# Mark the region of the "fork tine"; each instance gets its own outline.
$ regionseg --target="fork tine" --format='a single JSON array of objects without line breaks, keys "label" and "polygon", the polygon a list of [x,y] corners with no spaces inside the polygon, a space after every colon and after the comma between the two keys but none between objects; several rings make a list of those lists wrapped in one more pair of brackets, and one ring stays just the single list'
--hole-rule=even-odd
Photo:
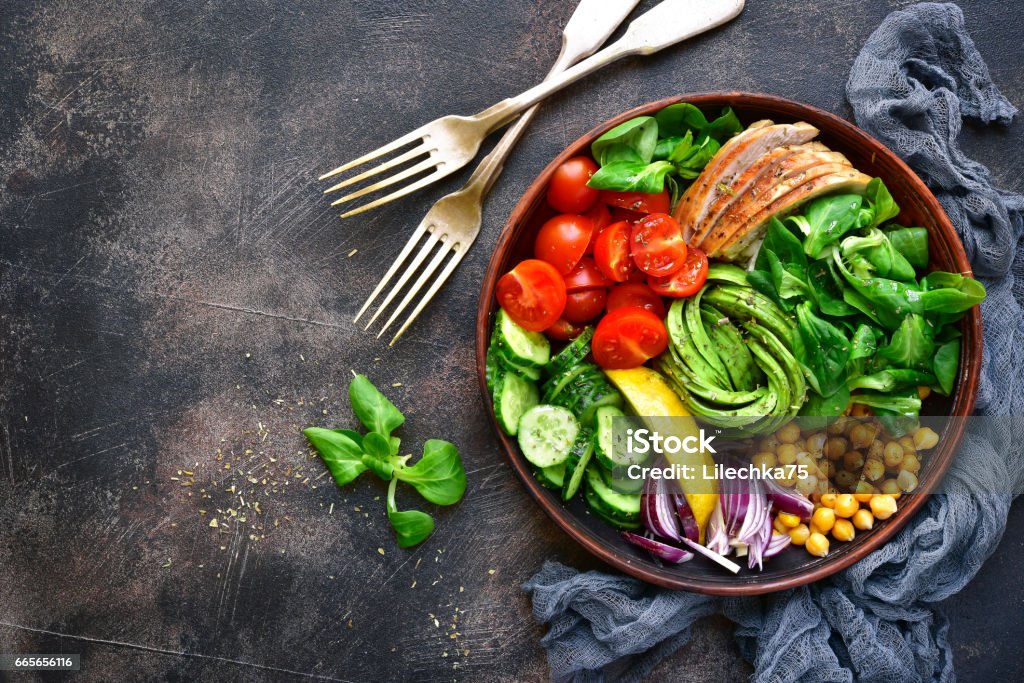
[{"label": "fork tine", "polygon": [[387,295],[382,303],[366,325],[364,330],[369,328],[384,311],[390,303],[398,294],[406,283],[423,262],[439,241],[437,235],[432,231],[420,250],[406,269],[398,281]]},{"label": "fork tine", "polygon": [[335,206],[363,196],[395,184],[409,177],[433,167],[437,166],[437,161],[428,157],[427,159],[387,178],[381,181],[344,196],[332,202],[331,206]]},{"label": "fork tine", "polygon": [[357,322],[395,274],[402,264],[412,251],[415,246],[426,232],[425,224],[421,222],[387,272],[381,280],[353,319],[353,323]]},{"label": "fork tine", "polygon": [[441,242],[441,247],[424,270],[385,324],[378,333],[377,338],[380,338],[395,320],[405,309],[441,263],[449,254],[452,250],[452,246],[446,236]]},{"label": "fork tine", "polygon": [[451,260],[447,263],[437,279],[433,282],[428,290],[420,299],[417,305],[390,342],[388,346],[393,346],[406,330],[415,320],[421,312],[440,288],[447,280],[468,250],[460,247],[462,246],[458,244],[454,250],[454,255]]},{"label": "fork tine", "polygon": [[409,194],[438,180],[450,174],[452,171],[458,169],[444,170],[440,165],[435,172],[431,173],[403,188],[383,197],[379,198],[357,208],[341,214],[340,217],[345,218],[359,214],[372,209]]},{"label": "fork tine", "polygon": [[425,127],[421,127],[381,147],[320,176],[318,180],[322,181],[355,167],[361,164],[398,149],[421,137]]},{"label": "fork tine", "polygon": [[325,190],[324,194],[338,190],[380,173],[388,169],[396,166],[410,159],[429,153],[429,150],[426,145],[420,145],[403,154],[366,171],[347,179]]}]

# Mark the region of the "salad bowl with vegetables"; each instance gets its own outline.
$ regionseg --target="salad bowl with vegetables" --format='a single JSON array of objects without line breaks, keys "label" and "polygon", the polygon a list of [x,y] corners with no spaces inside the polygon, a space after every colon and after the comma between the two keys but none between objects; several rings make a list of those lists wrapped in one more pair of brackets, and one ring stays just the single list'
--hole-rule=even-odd
[{"label": "salad bowl with vegetables", "polygon": [[[477,352],[479,378],[503,447],[531,495],[562,529],[596,556],[626,573],[659,585],[716,594],[757,594],[805,584],[845,568],[883,543],[912,517],[950,464],[973,406],[980,369],[982,285],[973,279],[962,245],[941,207],[920,179],[890,151],[848,122],[812,107],[769,95],[718,93],[678,97],[644,105],[602,124],[565,149],[532,183],[508,220],[485,277],[478,313]],[[627,425],[702,446],[642,457],[622,448]],[[634,478],[633,466],[716,474],[678,479]],[[746,468],[776,474],[762,478],[718,476]],[[716,434],[725,448],[707,448],[704,432]]]}]

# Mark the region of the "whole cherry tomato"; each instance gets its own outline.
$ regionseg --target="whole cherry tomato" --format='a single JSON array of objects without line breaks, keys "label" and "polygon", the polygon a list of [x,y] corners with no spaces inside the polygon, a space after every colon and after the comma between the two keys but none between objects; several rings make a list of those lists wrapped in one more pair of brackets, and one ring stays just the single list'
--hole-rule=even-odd
[{"label": "whole cherry tomato", "polygon": [[587,211],[598,199],[600,192],[586,185],[593,174],[597,172],[599,166],[591,159],[584,156],[577,156],[567,160],[556,168],[548,187],[547,194],[547,201],[555,210],[562,213],[581,214]]},{"label": "whole cherry tomato", "polygon": [[649,311],[660,319],[665,319],[665,307],[661,297],[646,284],[637,282],[628,282],[614,286],[610,291],[607,298],[606,308],[608,312],[623,308],[641,308]]},{"label": "whole cherry tomato", "polygon": [[562,317],[570,323],[586,323],[598,316],[604,311],[607,298],[607,289],[591,289],[584,291],[568,294],[565,308]]},{"label": "whole cherry tomato", "polygon": [[553,325],[545,330],[544,333],[549,338],[561,341],[568,341],[578,336],[585,329],[585,325],[577,325],[569,322],[562,317]]},{"label": "whole cherry tomato", "polygon": [[565,275],[570,273],[582,257],[590,241],[593,230],[593,221],[585,216],[570,214],[562,214],[552,218],[541,226],[534,243],[534,256],[553,265],[560,274]]}]

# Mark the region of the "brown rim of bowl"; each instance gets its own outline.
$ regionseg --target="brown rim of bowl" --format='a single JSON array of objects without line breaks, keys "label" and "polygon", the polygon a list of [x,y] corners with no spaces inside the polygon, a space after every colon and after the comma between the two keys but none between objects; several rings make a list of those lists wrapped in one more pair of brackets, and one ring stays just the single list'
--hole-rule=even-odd
[{"label": "brown rim of bowl", "polygon": [[[526,229],[527,219],[544,198],[540,188],[545,187],[556,166],[608,129],[630,118],[652,112],[678,102],[688,102],[702,108],[732,106],[737,109],[767,109],[792,120],[808,120],[828,135],[840,137],[850,149],[861,147],[874,158],[882,157],[901,175],[920,204],[919,208],[933,217],[939,235],[930,235],[932,247],[942,252],[942,261],[955,265],[955,270],[966,275],[973,274],[962,245],[947,215],[923,181],[893,152],[853,124],[829,112],[774,95],[737,92],[714,92],[674,96],[633,108],[597,126],[571,144],[545,167],[524,193],[501,232],[484,277],[477,311],[476,352],[478,380],[493,427],[512,467],[532,497],[563,531],[602,561],[627,574],[659,586],[718,595],[753,595],[783,590],[814,582],[846,568],[883,545],[918,512],[928,496],[924,493],[906,496],[898,514],[878,527],[862,541],[848,544],[818,561],[808,557],[809,566],[796,574],[759,580],[757,575],[737,577],[734,583],[707,582],[673,573],[673,569],[641,566],[578,523],[567,509],[546,494],[513,442],[497,425],[485,379],[486,349],[492,314],[495,308],[493,293],[499,272],[503,270],[511,247]],[[973,307],[964,318],[961,364],[951,416],[964,418],[973,412],[979,380],[982,351],[981,318],[978,307]],[[932,492],[948,468],[967,426],[963,418],[948,421],[937,450],[930,454],[920,490]]]}]

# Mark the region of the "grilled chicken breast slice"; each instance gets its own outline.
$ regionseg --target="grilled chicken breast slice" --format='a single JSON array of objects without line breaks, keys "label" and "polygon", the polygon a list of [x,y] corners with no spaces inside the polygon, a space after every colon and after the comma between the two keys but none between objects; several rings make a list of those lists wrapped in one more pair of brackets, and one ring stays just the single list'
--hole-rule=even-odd
[{"label": "grilled chicken breast slice", "polygon": [[729,185],[747,168],[764,154],[777,147],[808,142],[817,135],[818,129],[804,121],[793,124],[779,124],[752,126],[729,140],[710,161],[702,173],[690,186],[682,196],[673,214],[683,230],[683,235],[688,244],[693,240],[695,226],[701,223],[709,208],[720,192],[717,188],[722,184]]}]

